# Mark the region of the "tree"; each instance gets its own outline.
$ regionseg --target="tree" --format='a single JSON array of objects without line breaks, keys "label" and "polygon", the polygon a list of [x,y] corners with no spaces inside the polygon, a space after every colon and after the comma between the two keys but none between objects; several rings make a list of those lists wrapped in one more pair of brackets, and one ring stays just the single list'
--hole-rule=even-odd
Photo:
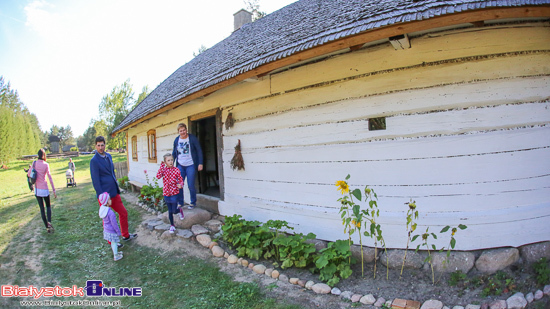
[{"label": "tree", "polygon": [[268,14],[264,12],[259,10],[260,6],[259,1],[261,0],[243,0],[244,4],[246,5],[246,9],[250,12],[252,12],[252,21],[255,21],[267,15]]},{"label": "tree", "polygon": [[198,52],[193,52],[193,57],[195,57],[202,53],[203,52],[207,50],[207,48],[203,45],[201,43],[201,45],[197,51]]},{"label": "tree", "polygon": [[34,154],[41,146],[41,132],[39,123],[35,115],[30,112],[20,100],[17,91],[12,89],[10,83],[6,83],[2,75],[0,78],[0,163],[5,164],[18,157],[28,154]]}]

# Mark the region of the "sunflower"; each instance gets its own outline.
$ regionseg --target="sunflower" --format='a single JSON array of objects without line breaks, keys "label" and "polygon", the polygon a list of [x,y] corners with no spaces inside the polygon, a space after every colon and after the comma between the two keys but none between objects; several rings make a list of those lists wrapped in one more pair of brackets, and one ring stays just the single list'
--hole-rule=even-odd
[{"label": "sunflower", "polygon": [[344,181],[337,181],[335,185],[339,188],[337,189],[342,193],[340,194],[345,194],[349,192],[349,188],[348,184]]}]

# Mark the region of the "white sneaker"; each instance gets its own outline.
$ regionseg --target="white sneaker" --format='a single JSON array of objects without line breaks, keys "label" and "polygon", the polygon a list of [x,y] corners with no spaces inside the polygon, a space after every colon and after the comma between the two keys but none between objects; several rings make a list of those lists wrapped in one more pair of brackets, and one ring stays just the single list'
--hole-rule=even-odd
[{"label": "white sneaker", "polygon": [[175,226],[171,226],[169,231],[171,232],[169,233],[174,233],[176,229]]},{"label": "white sneaker", "polygon": [[180,208],[179,211],[179,216],[180,220],[181,220],[183,221],[185,217],[184,212],[183,214],[183,209]]},{"label": "white sneaker", "polygon": [[123,257],[122,253],[118,253],[114,258],[114,261],[117,261],[123,258]]}]

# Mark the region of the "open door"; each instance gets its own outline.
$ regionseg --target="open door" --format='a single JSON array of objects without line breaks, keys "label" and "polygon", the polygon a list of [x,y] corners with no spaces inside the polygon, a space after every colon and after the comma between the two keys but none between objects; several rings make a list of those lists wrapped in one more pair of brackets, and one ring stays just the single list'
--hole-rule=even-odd
[{"label": "open door", "polygon": [[221,170],[221,151],[223,147],[221,144],[221,113],[218,109],[205,115],[205,113],[190,118],[190,129],[191,133],[197,136],[203,152],[204,160],[203,170],[199,172],[196,178],[197,197],[199,206],[201,203],[199,194],[206,198],[210,197],[223,200],[223,174]]}]

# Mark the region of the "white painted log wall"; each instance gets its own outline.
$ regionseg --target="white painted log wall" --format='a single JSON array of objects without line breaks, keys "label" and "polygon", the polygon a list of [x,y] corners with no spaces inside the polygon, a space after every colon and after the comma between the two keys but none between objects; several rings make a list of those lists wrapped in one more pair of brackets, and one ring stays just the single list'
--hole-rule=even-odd
[{"label": "white painted log wall", "polygon": [[[422,233],[429,225],[431,232],[438,233],[446,225],[466,224],[469,229],[457,232],[457,250],[468,250],[506,246],[517,246],[550,239],[550,58],[548,53],[515,55],[413,68],[329,83],[308,88],[303,79],[299,79],[301,68],[272,79],[285,85],[271,88],[277,90],[292,86],[292,81],[297,80],[306,88],[232,106],[232,112],[237,121],[232,129],[224,131],[224,149],[225,200],[219,203],[220,213],[226,215],[239,214],[249,220],[283,219],[289,222],[296,232],[316,234],[318,238],[327,240],[346,239],[338,212],[340,207],[335,182],[351,174],[349,182],[352,188],[372,187],[377,192],[381,211],[379,220],[389,247],[402,248],[406,246],[406,202],[415,199],[420,213],[418,233]],[[304,77],[320,82],[318,72],[328,67],[336,67],[331,59],[303,68]],[[246,171],[233,171],[229,163],[234,153],[233,147],[240,138]],[[387,130],[368,131],[368,118],[386,117]],[[449,244],[448,234],[434,242],[439,248]],[[363,239],[364,244],[372,246],[374,241]],[[550,39],[547,30],[543,37]],[[408,52],[414,53],[415,44]]]},{"label": "white painted log wall", "polygon": [[[457,233],[457,249],[464,250],[504,246],[515,246],[550,239],[550,123],[549,106],[550,90],[550,30],[548,23],[529,24],[446,31],[411,39],[412,49],[395,51],[387,44],[339,56],[262,78],[256,83],[240,83],[220,90],[201,100],[193,101],[130,129],[128,136],[138,135],[140,153],[138,162],[130,161],[130,179],[145,182],[143,169],[155,174],[159,164],[148,163],[146,131],[154,127],[157,131],[158,163],[164,152],[171,149],[177,123],[186,121],[187,117],[217,107],[222,108],[222,120],[231,111],[236,120],[235,127],[223,131],[223,169],[225,184],[224,200],[218,204],[222,215],[242,214],[246,219],[264,221],[271,219],[287,220],[300,233],[314,232],[318,238],[329,240],[346,239],[339,215],[338,193],[333,183],[349,174],[352,187],[372,186],[378,194],[384,235],[390,247],[404,247],[406,243],[405,219],[406,203],[411,198],[416,200],[420,211],[419,232],[431,225],[430,231],[438,232],[445,225],[467,224],[469,229]],[[233,171],[229,166],[238,138],[242,143],[246,171]],[[368,118],[386,116],[387,129],[383,131],[368,131]],[[448,239],[441,238],[435,243],[439,247],[448,244]]]}]

